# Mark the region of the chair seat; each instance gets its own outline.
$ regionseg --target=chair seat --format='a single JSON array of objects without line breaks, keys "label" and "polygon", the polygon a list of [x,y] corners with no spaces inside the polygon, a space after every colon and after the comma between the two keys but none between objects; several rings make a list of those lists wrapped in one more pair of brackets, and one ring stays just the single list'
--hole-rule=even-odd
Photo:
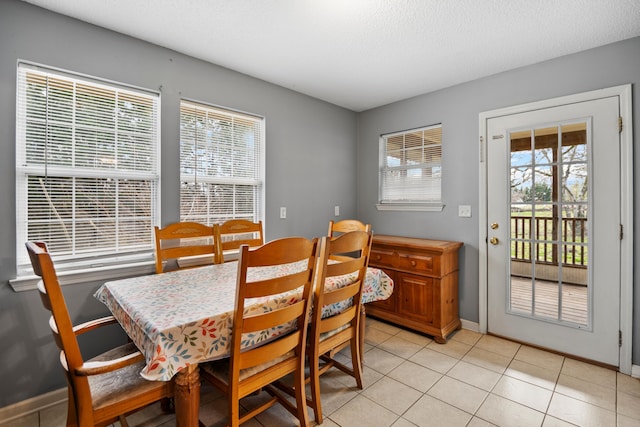
[{"label": "chair seat", "polygon": [[[224,359],[211,362],[200,365],[200,368],[219,380],[224,383],[229,383],[229,367],[230,359],[226,358]],[[241,381],[267,369],[287,359],[295,356],[295,351],[290,351],[290,352],[268,361],[267,363],[240,370],[239,379]]]},{"label": "chair seat", "polygon": [[136,396],[143,395],[157,387],[154,381],[150,381],[143,378],[140,373],[145,367],[144,361],[128,366],[120,370],[105,374],[93,376],[89,377],[89,383],[92,395],[94,399],[93,404],[94,410],[98,411],[99,409],[113,405],[119,402],[135,399]]},{"label": "chair seat", "polygon": [[[141,361],[118,370],[99,375],[88,376],[93,402],[93,407],[95,411],[111,406],[119,402],[136,399],[136,397],[148,393],[157,387],[158,381],[148,381],[139,374],[145,368],[145,362]],[[95,357],[86,362],[93,362],[110,360],[137,352],[139,351],[132,342],[110,350]]]}]

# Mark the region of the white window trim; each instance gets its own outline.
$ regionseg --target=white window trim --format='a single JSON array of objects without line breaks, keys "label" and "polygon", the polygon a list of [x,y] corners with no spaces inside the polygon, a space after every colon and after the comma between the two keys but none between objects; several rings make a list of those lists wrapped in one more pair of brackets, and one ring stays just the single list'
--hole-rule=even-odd
[{"label": "white window trim", "polygon": [[377,203],[376,207],[378,211],[414,211],[437,212],[442,212],[445,206],[444,204],[421,204],[417,203],[415,204],[401,204],[387,203],[383,204]]},{"label": "white window trim", "polygon": [[[112,265],[100,267],[93,267],[63,272],[57,272],[58,279],[62,286],[114,280],[121,278],[146,275],[155,273],[155,261],[151,261],[123,263],[119,265]],[[15,292],[31,291],[37,289],[37,285],[41,278],[34,275],[25,275],[9,281],[10,285]]]},{"label": "white window trim", "polygon": [[[118,257],[104,257],[86,258],[79,262],[67,262],[57,272],[61,285],[66,285],[101,281],[131,276],[149,274],[155,272],[152,235],[149,235],[150,249],[142,251],[136,254],[124,254]],[[130,172],[128,175],[142,178],[155,179],[156,191],[156,199],[152,204],[151,208],[155,216],[155,222],[159,222],[161,183],[160,175],[161,161],[161,92],[67,70],[22,60],[18,60],[17,67],[21,65],[37,70],[39,69],[81,79],[83,78],[100,83],[150,94],[157,96],[157,116],[156,131],[157,137],[156,174]],[[8,281],[14,291],[18,292],[36,289],[40,278],[34,275],[31,268],[27,267],[21,271],[17,268],[17,278]],[[16,250],[25,251],[24,244],[19,238],[16,244]],[[15,174],[27,172],[32,168],[23,167],[15,169]],[[55,175],[56,167],[48,167],[48,173]],[[95,176],[101,176],[104,174],[100,173]],[[64,176],[71,176],[67,172]],[[19,95],[16,91],[16,100]]]},{"label": "white window trim", "polygon": [[[410,202],[412,201],[384,202],[381,201],[382,191],[382,183],[381,172],[384,165],[386,153],[386,147],[385,138],[396,135],[409,133],[416,130],[433,128],[438,127],[442,130],[442,123],[431,125],[405,130],[380,135],[379,142],[378,199],[380,201],[375,206],[378,211],[398,211],[431,212],[442,212],[445,206],[442,195],[442,181],[440,185],[440,202],[426,202],[422,201]],[[439,165],[442,169],[442,158]]]},{"label": "white window trim", "polygon": [[[260,193],[259,201],[256,207],[257,210],[254,221],[263,221],[263,233],[266,232],[265,221],[266,191],[266,132],[267,122],[266,117],[261,115],[206,102],[190,98],[181,98],[180,102],[197,106],[219,110],[234,115],[253,117],[262,121],[260,141],[260,157],[258,161],[259,174],[256,179],[247,178],[202,176],[198,175],[197,180],[200,182],[220,184],[241,185],[248,185],[255,186]],[[195,177],[192,175],[185,175],[181,173],[179,182],[190,181]],[[181,163],[179,167],[182,172]]]}]

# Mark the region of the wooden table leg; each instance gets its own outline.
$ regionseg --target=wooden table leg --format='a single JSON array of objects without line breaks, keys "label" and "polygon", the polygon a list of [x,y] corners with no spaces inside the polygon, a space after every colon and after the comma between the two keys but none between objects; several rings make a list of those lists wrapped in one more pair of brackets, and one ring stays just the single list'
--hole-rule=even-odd
[{"label": "wooden table leg", "polygon": [[176,374],[175,379],[174,395],[176,422],[176,427],[198,427],[199,423],[200,382],[199,369],[197,364],[195,365],[190,365]]}]

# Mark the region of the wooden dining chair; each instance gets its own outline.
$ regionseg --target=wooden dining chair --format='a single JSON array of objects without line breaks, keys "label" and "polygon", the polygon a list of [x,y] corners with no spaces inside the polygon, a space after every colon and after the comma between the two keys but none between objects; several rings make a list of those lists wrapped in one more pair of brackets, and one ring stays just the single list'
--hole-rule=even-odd
[{"label": "wooden dining chair", "polygon": [[245,244],[251,247],[257,247],[263,245],[264,241],[262,221],[254,222],[243,219],[231,219],[220,224],[217,230],[216,237],[217,245],[220,249],[218,263],[224,263],[224,251],[239,250],[240,246]]},{"label": "wooden dining chair", "polygon": [[139,375],[145,364],[145,359],[132,342],[121,346],[88,360],[83,359],[77,336],[117,322],[112,316],[105,317],[74,326],[71,320],[55,269],[45,243],[41,242],[27,242],[26,247],[30,257],[34,273],[43,279],[37,284],[43,305],[52,314],[49,323],[56,343],[60,350],[60,359],[68,384],[68,403],[67,426],[105,426],[120,420],[121,426],[127,426],[126,415],[173,395],[173,382],[147,381]]},{"label": "wooden dining chair", "polygon": [[[201,377],[228,395],[229,415],[229,425],[236,426],[250,419],[279,402],[298,419],[301,426],[308,426],[308,421],[305,386],[305,354],[310,298],[316,273],[318,249],[318,239],[309,240],[301,237],[294,237],[275,240],[252,250],[248,245],[241,246],[238,270],[235,309],[233,321],[230,358],[201,365]],[[240,399],[262,389],[271,396],[268,401],[240,415]],[[286,274],[272,278],[250,277],[257,267],[287,265]],[[270,310],[252,310],[250,300],[255,298],[273,300]],[[293,372],[293,387],[279,380]],[[262,340],[258,344],[243,348],[243,340]],[[295,397],[295,405],[287,399],[283,389]],[[302,261],[300,269],[292,269],[290,264],[297,261]]]},{"label": "wooden dining chair", "polygon": [[[333,366],[354,377],[358,388],[363,389],[362,372],[362,351],[361,304],[364,281],[366,276],[372,239],[372,232],[358,230],[344,233],[333,239],[323,237],[322,249],[319,261],[325,267],[320,269],[317,284],[314,291],[312,316],[308,342],[308,352],[311,393],[307,403],[312,407],[317,424],[321,424],[323,420],[321,402],[320,377]],[[349,346],[351,355],[351,366],[342,363],[335,357],[338,351]],[[330,287],[325,286],[326,281],[332,282]]]},{"label": "wooden dining chair", "polygon": [[193,267],[217,263],[221,256],[219,247],[216,243],[215,232],[217,225],[211,226],[195,222],[179,222],[170,224],[163,228],[155,226],[155,256],[156,274],[177,269]]},{"label": "wooden dining chair", "polygon": [[336,222],[332,220],[329,221],[329,227],[327,236],[331,238],[337,237],[337,236],[346,232],[359,230],[360,231],[371,231],[371,224],[365,224],[358,220],[352,219],[346,219]]}]

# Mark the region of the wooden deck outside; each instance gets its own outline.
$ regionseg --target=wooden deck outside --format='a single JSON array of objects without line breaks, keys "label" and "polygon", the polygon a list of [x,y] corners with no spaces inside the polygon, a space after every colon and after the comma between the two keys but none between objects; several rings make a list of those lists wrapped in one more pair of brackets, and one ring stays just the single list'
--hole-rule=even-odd
[{"label": "wooden deck outside", "polygon": [[[588,301],[587,286],[562,284],[562,312],[558,316],[559,297],[559,287],[557,282],[540,280],[536,280],[535,285],[535,316],[553,319],[585,325],[587,324]],[[532,310],[532,280],[528,278],[524,278],[511,276],[511,304],[513,310],[526,313],[531,314]]]}]

